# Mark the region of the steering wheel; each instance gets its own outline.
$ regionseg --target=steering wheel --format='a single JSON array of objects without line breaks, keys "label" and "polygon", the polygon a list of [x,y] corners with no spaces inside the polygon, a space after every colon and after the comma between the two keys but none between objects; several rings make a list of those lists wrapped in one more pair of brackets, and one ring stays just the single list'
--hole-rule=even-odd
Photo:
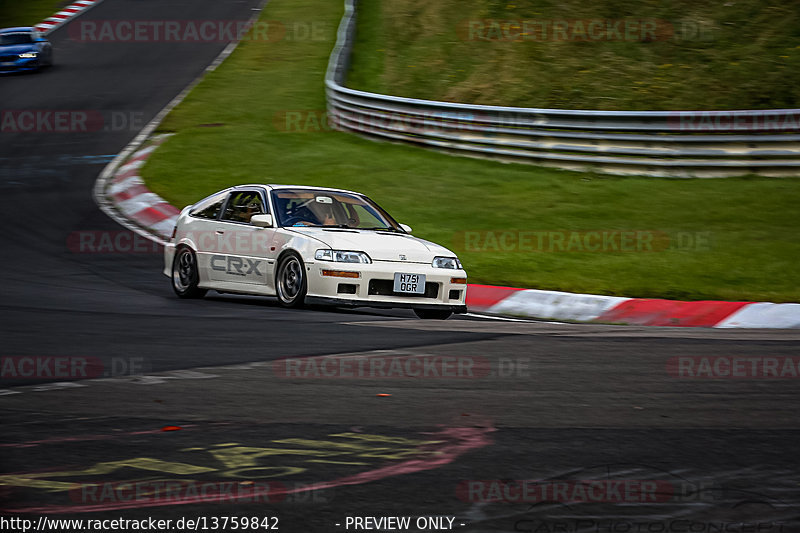
[{"label": "steering wheel", "polygon": [[292,226],[299,222],[307,222],[312,225],[314,224],[314,223],[300,216],[291,216],[283,222],[284,227],[285,226]]}]

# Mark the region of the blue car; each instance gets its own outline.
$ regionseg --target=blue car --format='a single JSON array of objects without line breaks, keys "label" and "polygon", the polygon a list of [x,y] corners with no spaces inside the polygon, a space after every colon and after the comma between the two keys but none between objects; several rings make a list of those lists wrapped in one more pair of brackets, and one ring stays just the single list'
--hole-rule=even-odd
[{"label": "blue car", "polygon": [[38,31],[32,27],[16,27],[0,29],[0,72],[12,72],[33,71],[45,66],[51,66],[53,62],[53,53],[51,43]]}]

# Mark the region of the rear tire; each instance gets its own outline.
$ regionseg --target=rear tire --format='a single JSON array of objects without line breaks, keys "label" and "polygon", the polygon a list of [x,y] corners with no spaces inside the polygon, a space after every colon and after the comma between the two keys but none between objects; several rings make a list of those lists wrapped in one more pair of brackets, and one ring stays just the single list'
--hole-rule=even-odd
[{"label": "rear tire", "polygon": [[448,318],[452,315],[452,312],[448,310],[442,310],[420,309],[414,309],[414,313],[421,319],[429,319],[444,320]]},{"label": "rear tire", "polygon": [[304,301],[307,290],[307,282],[305,274],[305,268],[302,259],[295,252],[291,252],[282,257],[278,265],[275,281],[276,294],[280,305],[287,308],[298,308],[303,306]]},{"label": "rear tire", "polygon": [[172,287],[177,296],[184,299],[192,299],[201,298],[206,294],[207,290],[198,288],[199,280],[199,276],[196,257],[192,249],[183,246],[177,249],[173,259],[172,270]]}]

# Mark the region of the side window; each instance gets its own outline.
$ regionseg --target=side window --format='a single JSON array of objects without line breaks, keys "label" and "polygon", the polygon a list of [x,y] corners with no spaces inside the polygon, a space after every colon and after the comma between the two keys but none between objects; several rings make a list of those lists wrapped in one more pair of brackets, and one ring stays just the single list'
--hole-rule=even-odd
[{"label": "side window", "polygon": [[224,220],[249,223],[252,216],[256,214],[267,213],[260,194],[255,191],[239,191],[232,192],[221,219]]},{"label": "side window", "polygon": [[221,210],[225,199],[224,195],[211,198],[199,205],[193,210],[190,213],[191,216],[208,219],[217,219],[220,211]]}]

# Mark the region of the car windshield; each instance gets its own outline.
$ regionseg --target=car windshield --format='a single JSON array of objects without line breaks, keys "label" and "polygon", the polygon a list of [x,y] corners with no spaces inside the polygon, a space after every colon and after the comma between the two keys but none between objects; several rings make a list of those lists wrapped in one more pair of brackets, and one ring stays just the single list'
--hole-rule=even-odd
[{"label": "car windshield", "polygon": [[398,225],[384,210],[367,198],[357,194],[310,189],[276,189],[271,192],[275,204],[278,221],[281,226],[316,227],[333,227],[403,232]]},{"label": "car windshield", "polygon": [[25,33],[20,32],[16,33],[8,33],[0,34],[0,45],[11,45],[28,44],[33,42],[33,39],[30,33]]}]

